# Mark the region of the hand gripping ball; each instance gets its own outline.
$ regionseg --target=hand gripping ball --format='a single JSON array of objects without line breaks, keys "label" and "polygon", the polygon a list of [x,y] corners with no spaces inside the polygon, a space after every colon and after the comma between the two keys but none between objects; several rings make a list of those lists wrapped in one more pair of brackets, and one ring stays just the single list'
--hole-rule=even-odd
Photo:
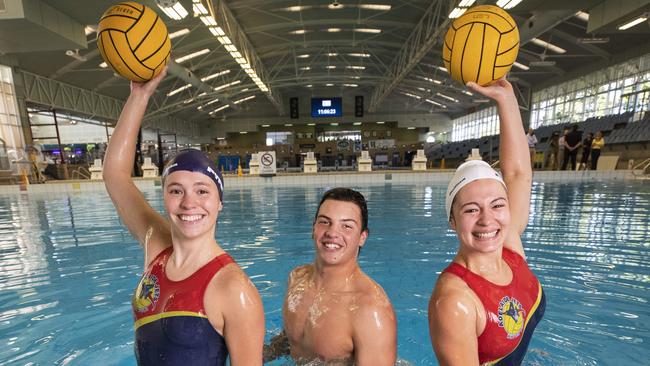
[{"label": "hand gripping ball", "polygon": [[480,5],[469,9],[452,23],[445,36],[443,48],[443,61],[452,78],[465,84],[471,81],[483,86],[488,84],[504,76],[510,69],[517,57],[519,46],[519,33],[516,23],[508,13],[499,7],[491,5]]},{"label": "hand gripping ball", "polygon": [[151,9],[141,4],[134,2],[123,2],[109,8],[100,19],[97,31],[97,44],[104,61],[114,69],[117,73],[126,78],[133,81],[143,82],[151,79],[157,75],[169,61],[171,49],[171,44],[166,26],[158,14]]}]

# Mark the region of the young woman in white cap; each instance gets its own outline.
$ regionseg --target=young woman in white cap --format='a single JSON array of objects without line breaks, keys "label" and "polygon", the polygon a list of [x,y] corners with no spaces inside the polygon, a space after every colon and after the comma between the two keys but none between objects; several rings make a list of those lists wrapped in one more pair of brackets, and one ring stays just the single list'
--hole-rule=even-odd
[{"label": "young woman in white cap", "polygon": [[532,175],[529,153],[516,98],[510,83],[502,78],[485,88],[470,82],[468,88],[496,101],[500,122],[500,165],[503,177],[485,162],[476,160],[463,163],[457,170],[448,186],[446,198],[446,211],[450,227],[456,231],[460,244],[459,249],[450,266],[445,269],[438,279],[429,304],[429,321],[432,346],[441,365],[518,365],[522,362],[535,327],[543,315],[545,307],[545,297],[540,283],[528,267],[520,237],[528,222]]},{"label": "young woman in white cap", "polygon": [[188,365],[223,366],[230,357],[230,365],[262,365],[262,351],[264,335],[264,316],[261,299],[255,287],[245,274],[215,240],[216,222],[223,203],[223,179],[212,161],[200,151],[190,149],[179,152],[165,167],[162,177],[163,200],[167,218],[163,217],[149,205],[131,179],[137,136],[149,99],[166,73],[164,70],[160,75],[146,83],[131,82],[131,93],[125,104],[106,152],[104,168],[104,182],[121,220],[144,249],[145,270],[132,299],[132,305],[135,324],[135,352],[138,365]]}]

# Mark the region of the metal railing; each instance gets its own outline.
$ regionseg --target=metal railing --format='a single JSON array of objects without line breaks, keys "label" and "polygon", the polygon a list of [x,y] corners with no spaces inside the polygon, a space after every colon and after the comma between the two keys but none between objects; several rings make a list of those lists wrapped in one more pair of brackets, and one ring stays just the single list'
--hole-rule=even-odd
[{"label": "metal railing", "polygon": [[78,167],[71,171],[71,179],[75,180],[84,179],[90,179],[91,177],[91,173],[84,167]]}]

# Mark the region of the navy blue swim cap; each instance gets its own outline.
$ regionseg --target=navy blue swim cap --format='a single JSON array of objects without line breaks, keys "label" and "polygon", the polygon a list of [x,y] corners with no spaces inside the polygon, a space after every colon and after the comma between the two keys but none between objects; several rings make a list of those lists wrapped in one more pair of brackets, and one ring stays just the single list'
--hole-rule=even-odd
[{"label": "navy blue swim cap", "polygon": [[201,173],[211,178],[215,183],[218,189],[220,199],[223,203],[223,190],[224,186],[223,181],[223,177],[212,161],[202,152],[196,149],[184,149],[179,152],[171,161],[169,161],[162,173],[162,178],[163,186],[165,180],[168,175],[176,171],[188,171]]}]

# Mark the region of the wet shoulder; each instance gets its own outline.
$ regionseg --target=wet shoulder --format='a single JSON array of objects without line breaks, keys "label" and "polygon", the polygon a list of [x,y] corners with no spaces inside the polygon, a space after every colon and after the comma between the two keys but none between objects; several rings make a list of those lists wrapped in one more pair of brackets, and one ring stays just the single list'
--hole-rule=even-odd
[{"label": "wet shoulder", "polygon": [[313,264],[304,264],[306,265],[299,266],[295,268],[290,272],[288,280],[289,288],[298,282],[301,282],[308,278],[310,278],[314,271],[314,267]]},{"label": "wet shoulder", "polygon": [[361,275],[355,283],[355,290],[358,306],[365,306],[375,308],[377,307],[382,308],[387,308],[392,309],[391,303],[389,297],[381,286],[363,272],[361,272]]}]

